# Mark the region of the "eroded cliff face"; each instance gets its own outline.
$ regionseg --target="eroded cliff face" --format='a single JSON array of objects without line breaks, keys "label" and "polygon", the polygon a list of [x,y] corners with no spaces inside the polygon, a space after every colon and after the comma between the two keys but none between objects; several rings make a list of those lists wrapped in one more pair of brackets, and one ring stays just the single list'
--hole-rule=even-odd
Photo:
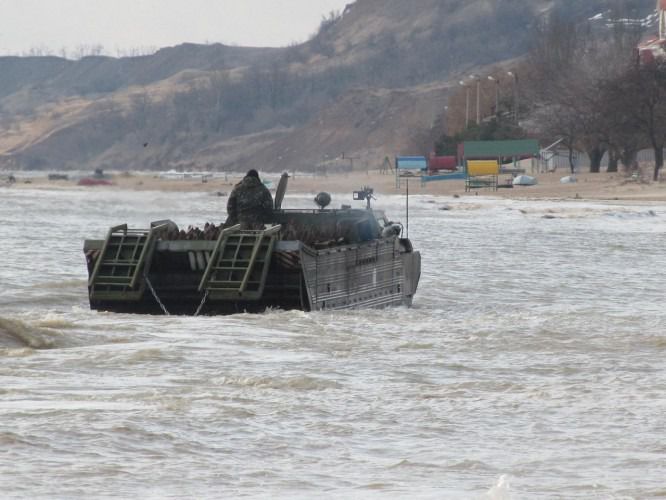
[{"label": "eroded cliff face", "polygon": [[[235,170],[252,163],[268,170],[311,169],[337,158],[341,164],[375,168],[385,157],[400,153],[420,153],[434,134],[440,133],[447,93],[459,76],[521,56],[529,46],[529,26],[547,9],[573,7],[581,17],[614,3],[606,0],[573,3],[563,0],[357,0],[338,15],[324,21],[317,35],[305,43],[280,49],[187,45],[163,49],[152,55],[117,59],[97,56],[74,61],[54,57],[0,58],[0,168],[53,170],[87,168],[142,169],[193,168]],[[635,0],[636,9],[646,10],[653,0]]]}]

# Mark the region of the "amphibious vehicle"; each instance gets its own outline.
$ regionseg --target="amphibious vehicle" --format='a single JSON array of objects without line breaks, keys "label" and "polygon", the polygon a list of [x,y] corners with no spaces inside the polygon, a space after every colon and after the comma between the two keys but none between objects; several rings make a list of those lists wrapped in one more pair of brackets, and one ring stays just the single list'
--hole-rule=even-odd
[{"label": "amphibious vehicle", "polygon": [[368,202],[365,210],[343,205],[340,209],[326,208],[331,196],[321,192],[315,199],[320,208],[309,210],[290,210],[281,208],[288,176],[283,175],[276,192],[273,219],[262,231],[241,230],[240,226],[226,227],[209,224],[203,229],[180,230],[171,220],[152,222],[148,229],[131,229],[125,224],[112,227],[104,240],[85,240],[84,247],[88,268],[89,303],[92,309],[128,313],[196,315],[230,314],[240,312],[261,312],[268,308],[295,309],[311,311],[411,305],[420,277],[421,258],[409,239],[402,237],[402,224],[390,222],[383,212],[372,208],[373,190],[367,187],[354,193],[354,199]]}]

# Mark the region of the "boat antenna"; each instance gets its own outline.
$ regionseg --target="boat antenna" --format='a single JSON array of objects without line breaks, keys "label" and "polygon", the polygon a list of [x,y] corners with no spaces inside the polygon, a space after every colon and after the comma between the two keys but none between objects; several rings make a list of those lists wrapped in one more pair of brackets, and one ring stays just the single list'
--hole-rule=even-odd
[{"label": "boat antenna", "polygon": [[410,171],[400,172],[400,177],[406,179],[406,238],[409,238],[409,182],[410,178],[416,176]]},{"label": "boat antenna", "polygon": [[409,236],[409,177],[407,177],[406,180],[406,237],[408,240]]}]

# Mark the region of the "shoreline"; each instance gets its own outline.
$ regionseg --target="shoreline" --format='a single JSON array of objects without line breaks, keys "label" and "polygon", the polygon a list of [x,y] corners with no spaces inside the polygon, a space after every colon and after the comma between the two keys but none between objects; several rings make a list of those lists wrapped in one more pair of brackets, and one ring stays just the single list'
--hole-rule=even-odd
[{"label": "shoreline", "polygon": [[[562,184],[559,179],[567,175],[563,172],[534,174],[539,184],[532,186],[518,186],[511,188],[502,188],[495,191],[488,189],[477,189],[465,193],[464,180],[451,180],[431,182],[422,186],[419,178],[408,179],[410,195],[418,195],[471,197],[480,196],[495,198],[522,200],[575,200],[641,202],[666,202],[666,182],[644,182],[631,180],[620,173],[578,174],[576,183]],[[211,192],[223,196],[228,195],[238,181],[242,178],[242,174],[230,175],[226,178],[212,178],[204,182],[200,179],[188,179],[176,180],[159,178],[157,174],[121,174],[109,177],[111,185],[79,186],[76,180],[50,180],[45,176],[38,176],[23,179],[19,176],[14,184],[0,183],[0,188],[21,189],[79,189],[83,190],[116,189],[140,191],[186,192]],[[383,174],[378,171],[356,172],[348,174],[331,174],[324,176],[296,173],[295,177],[290,178],[287,192],[313,196],[322,191],[333,193],[351,193],[365,186],[373,187],[376,194],[402,194],[406,192],[407,179],[400,179],[401,187],[397,188],[394,173]],[[277,186],[278,174],[264,174],[260,173],[263,179],[270,179],[272,192]],[[501,183],[505,176],[500,176]]]}]

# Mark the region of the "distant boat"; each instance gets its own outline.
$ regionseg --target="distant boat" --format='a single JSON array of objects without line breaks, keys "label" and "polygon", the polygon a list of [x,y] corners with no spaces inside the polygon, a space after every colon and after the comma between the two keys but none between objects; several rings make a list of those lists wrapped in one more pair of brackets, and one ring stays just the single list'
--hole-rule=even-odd
[{"label": "distant boat", "polygon": [[80,179],[77,184],[80,186],[98,186],[113,185],[113,183],[108,175],[104,174],[104,170],[98,167],[91,176]]}]

